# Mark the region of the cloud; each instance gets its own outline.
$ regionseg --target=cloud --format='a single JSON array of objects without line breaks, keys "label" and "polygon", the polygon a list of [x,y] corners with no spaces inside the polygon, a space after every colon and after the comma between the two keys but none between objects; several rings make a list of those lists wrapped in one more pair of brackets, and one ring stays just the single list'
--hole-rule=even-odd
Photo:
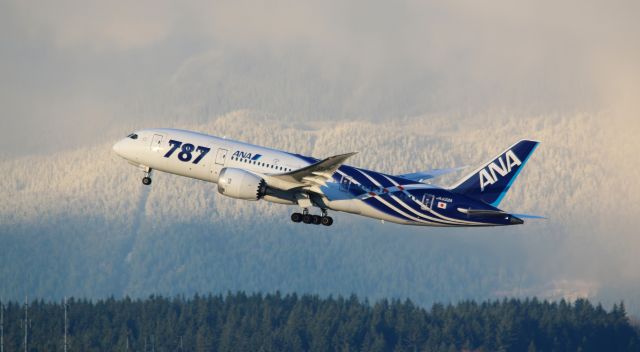
[{"label": "cloud", "polygon": [[[35,145],[28,130],[50,125],[59,134],[69,133],[63,120],[79,120],[76,105],[90,106],[93,101],[95,113],[81,114],[89,128],[83,131],[91,138],[105,141],[103,128],[90,128],[103,125],[105,119],[120,123],[155,123],[181,117],[200,122],[223,113],[247,108],[288,117],[296,122],[330,118],[380,120],[438,112],[483,112],[503,108],[515,114],[587,111],[615,108],[629,122],[638,112],[640,45],[636,39],[640,26],[633,16],[640,6],[631,0],[609,3],[573,1],[561,3],[542,1],[476,3],[472,1],[431,2],[327,1],[308,4],[290,0],[264,2],[246,0],[223,2],[198,1],[84,2],[65,0],[54,2],[7,1],[0,4],[0,75],[0,103],[4,111],[1,138],[31,144],[29,152],[59,147],[60,141]],[[50,101],[56,102],[48,112],[38,106]]]},{"label": "cloud", "polygon": [[156,1],[141,1],[133,2],[119,1],[109,2],[64,0],[55,2],[43,1],[37,3],[27,3],[20,1],[11,1],[9,7],[12,11],[8,14],[16,16],[20,19],[16,29],[20,31],[33,40],[46,39],[59,49],[64,50],[89,50],[103,53],[112,51],[133,50],[151,46],[161,41],[167,37],[173,28],[175,19],[173,11],[180,8],[172,6],[170,2]]}]

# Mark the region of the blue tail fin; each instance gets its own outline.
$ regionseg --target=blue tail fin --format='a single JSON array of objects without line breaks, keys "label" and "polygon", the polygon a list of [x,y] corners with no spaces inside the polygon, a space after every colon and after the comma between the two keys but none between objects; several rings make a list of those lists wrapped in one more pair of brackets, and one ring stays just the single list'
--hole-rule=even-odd
[{"label": "blue tail fin", "polygon": [[538,141],[522,140],[512,146],[464,178],[450,189],[452,192],[463,194],[472,198],[478,199],[495,207],[497,207],[538,145]]}]

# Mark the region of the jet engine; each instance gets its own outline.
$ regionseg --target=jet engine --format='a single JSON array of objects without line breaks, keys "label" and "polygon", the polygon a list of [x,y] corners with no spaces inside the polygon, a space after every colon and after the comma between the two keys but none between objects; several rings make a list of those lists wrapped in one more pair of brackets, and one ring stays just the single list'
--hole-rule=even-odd
[{"label": "jet engine", "polygon": [[265,195],[266,191],[266,183],[264,179],[254,174],[241,169],[233,168],[223,168],[219,176],[218,183],[218,192],[226,196],[239,199],[257,201]]}]

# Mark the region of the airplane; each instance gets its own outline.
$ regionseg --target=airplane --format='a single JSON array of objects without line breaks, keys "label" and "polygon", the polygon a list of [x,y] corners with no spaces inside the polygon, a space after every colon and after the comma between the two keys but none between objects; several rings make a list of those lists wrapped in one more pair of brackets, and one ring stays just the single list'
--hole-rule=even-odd
[{"label": "airplane", "polygon": [[[299,206],[302,210],[292,213],[291,220],[296,223],[332,226],[333,220],[328,211],[344,212],[399,224],[412,225],[454,227],[499,226],[524,224],[523,218],[544,218],[536,215],[513,214],[497,208],[538,145],[537,141],[521,140],[508,148],[450,187],[441,187],[424,182],[459,169],[441,169],[396,175],[388,174],[347,165],[344,162],[356,153],[340,154],[321,159],[184,130],[161,128],[135,131],[113,145],[113,151],[144,172],[143,185],[150,185],[152,171],[159,171],[215,183],[220,194],[233,198],[252,201],[262,200],[279,204]],[[311,214],[309,208],[320,208],[320,215]]]}]

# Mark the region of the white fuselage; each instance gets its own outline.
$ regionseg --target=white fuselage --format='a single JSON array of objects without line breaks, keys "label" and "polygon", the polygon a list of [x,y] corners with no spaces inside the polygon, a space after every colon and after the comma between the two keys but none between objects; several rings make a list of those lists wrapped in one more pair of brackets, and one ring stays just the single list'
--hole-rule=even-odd
[{"label": "white fuselage", "polygon": [[[481,226],[504,225],[496,220],[478,221],[469,218],[462,210],[487,206],[468,198],[441,188],[396,176],[339,164],[329,172],[315,169],[325,162],[331,164],[331,158],[321,161],[313,158],[259,146],[188,131],[172,129],[146,129],[134,133],[115,144],[113,148],[116,153],[149,174],[155,170],[215,183],[222,194],[239,199],[252,200],[260,199],[281,204],[298,205],[306,210],[314,206],[322,209],[324,219],[327,210],[341,211],[396,223],[429,226]],[[143,182],[151,183],[151,179],[146,176]],[[351,153],[332,158],[349,157]],[[295,174],[300,177],[294,180]]]},{"label": "white fuselage", "polygon": [[[310,164],[288,153],[272,149],[193,132],[171,129],[152,129],[136,132],[139,136],[137,140],[124,139],[114,146],[114,150],[120,155],[131,162],[151,169],[210,182],[217,183],[220,172],[224,167],[239,168],[258,174],[265,174],[281,172],[285,169],[297,169]],[[196,164],[192,162],[183,162],[174,157],[164,157],[170,148],[169,140],[175,140],[211,149],[204,158]],[[232,157],[236,150],[241,150],[254,155],[259,154],[263,156],[259,159],[248,163]],[[177,149],[174,154],[179,154],[181,150]]]}]

